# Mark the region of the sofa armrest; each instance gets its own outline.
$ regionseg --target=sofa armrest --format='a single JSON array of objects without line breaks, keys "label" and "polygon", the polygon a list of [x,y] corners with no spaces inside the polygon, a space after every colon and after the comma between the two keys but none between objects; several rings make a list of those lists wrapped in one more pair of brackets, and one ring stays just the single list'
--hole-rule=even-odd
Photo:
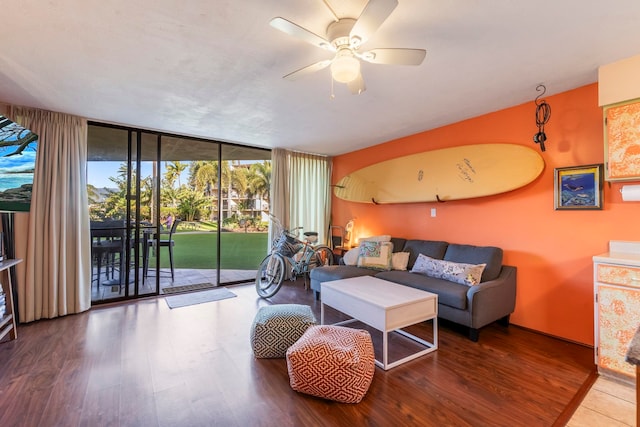
[{"label": "sofa armrest", "polygon": [[511,314],[515,310],[516,292],[516,284],[517,268],[514,266],[509,266],[503,265],[499,276],[495,279],[490,281],[482,282],[478,285],[472,286],[467,293],[467,304],[470,309],[471,321],[471,327],[477,329]]}]

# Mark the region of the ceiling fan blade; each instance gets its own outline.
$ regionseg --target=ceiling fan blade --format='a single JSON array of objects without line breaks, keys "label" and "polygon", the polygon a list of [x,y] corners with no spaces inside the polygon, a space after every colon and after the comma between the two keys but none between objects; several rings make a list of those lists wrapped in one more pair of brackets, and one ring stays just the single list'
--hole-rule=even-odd
[{"label": "ceiling fan blade", "polygon": [[352,81],[347,83],[347,86],[350,91],[353,95],[358,95],[365,91],[366,87],[363,79],[362,74],[359,74],[357,78]]},{"label": "ceiling fan blade", "polygon": [[297,70],[282,77],[290,81],[294,81],[303,76],[320,70],[325,68],[330,65],[333,60],[324,60],[310,65]]},{"label": "ceiling fan blade", "polygon": [[333,46],[325,39],[310,31],[292,22],[280,17],[275,17],[270,22],[271,26],[285,33],[311,44],[318,47],[329,50],[334,50]]},{"label": "ceiling fan blade", "polygon": [[398,0],[369,0],[363,11],[350,32],[350,36],[356,47],[365,43],[387,18],[392,12],[398,4]]},{"label": "ceiling fan blade", "polygon": [[365,61],[376,64],[409,65],[420,65],[423,61],[426,55],[426,50],[422,49],[387,48],[380,48],[357,54],[358,57]]},{"label": "ceiling fan blade", "polygon": [[329,10],[334,17],[337,22],[340,19],[338,15],[338,14],[334,8],[334,6],[327,0],[323,0],[323,1],[325,5]]}]

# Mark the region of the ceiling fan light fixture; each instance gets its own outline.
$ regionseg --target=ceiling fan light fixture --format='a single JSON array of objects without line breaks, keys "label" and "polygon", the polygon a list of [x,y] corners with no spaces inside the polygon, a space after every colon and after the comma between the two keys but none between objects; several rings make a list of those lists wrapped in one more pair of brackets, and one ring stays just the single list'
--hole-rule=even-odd
[{"label": "ceiling fan light fixture", "polygon": [[349,49],[340,49],[331,65],[331,73],[334,80],[341,83],[348,83],[356,79],[360,73],[360,62]]}]

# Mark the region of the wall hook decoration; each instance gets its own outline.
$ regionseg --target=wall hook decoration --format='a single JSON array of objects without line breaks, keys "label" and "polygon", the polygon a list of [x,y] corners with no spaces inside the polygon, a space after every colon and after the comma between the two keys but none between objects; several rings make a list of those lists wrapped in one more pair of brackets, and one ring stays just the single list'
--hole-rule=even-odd
[{"label": "wall hook decoration", "polygon": [[540,144],[541,151],[544,152],[546,148],[544,143],[548,139],[544,131],[544,125],[549,121],[551,113],[551,109],[544,99],[540,101],[540,99],[546,92],[546,88],[543,84],[539,84],[536,88],[536,92],[543,92],[535,98],[536,110],[536,125],[538,128],[538,133],[535,134],[533,138],[534,142]]}]

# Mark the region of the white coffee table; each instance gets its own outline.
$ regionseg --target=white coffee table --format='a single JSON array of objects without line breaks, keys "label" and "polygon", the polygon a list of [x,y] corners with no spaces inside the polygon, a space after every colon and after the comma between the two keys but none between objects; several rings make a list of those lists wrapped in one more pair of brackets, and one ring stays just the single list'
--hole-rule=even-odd
[{"label": "white coffee table", "polygon": [[[324,324],[325,304],[353,318],[335,325],[339,325],[356,321],[360,321],[374,328],[383,332],[383,344],[382,361],[376,360],[376,364],[386,370],[429,353],[437,349],[437,295],[432,293],[369,276],[358,277],[321,283],[321,324]],[[398,360],[389,363],[388,356],[388,332],[397,332],[417,342],[426,348]],[[402,328],[432,319],[433,325],[433,342],[429,342],[406,332]]]}]

